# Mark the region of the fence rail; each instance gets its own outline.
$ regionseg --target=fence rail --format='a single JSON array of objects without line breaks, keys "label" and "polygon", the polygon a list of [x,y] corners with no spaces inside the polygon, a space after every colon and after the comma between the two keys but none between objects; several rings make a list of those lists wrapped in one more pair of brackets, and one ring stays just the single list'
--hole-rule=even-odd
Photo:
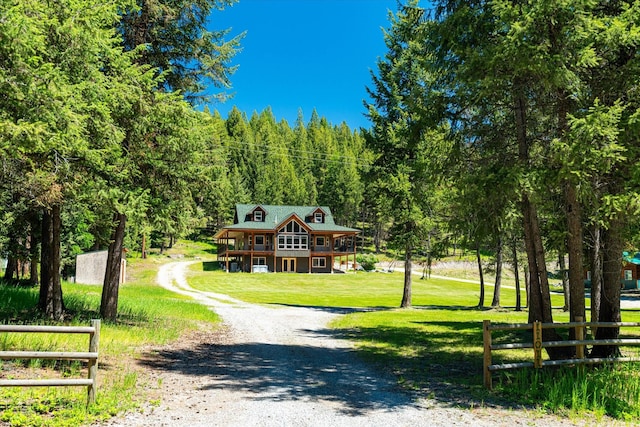
[{"label": "fence rail", "polygon": [[23,359],[72,360],[86,360],[88,364],[88,379],[41,379],[37,380],[29,379],[0,379],[0,387],[26,387],[49,386],[87,386],[87,404],[94,403],[97,391],[98,352],[100,329],[100,320],[92,320],[90,327],[72,326],[44,326],[22,325],[0,325],[0,333],[47,333],[70,334],[89,334],[89,352],[36,351],[0,351],[0,360]]},{"label": "fence rail", "polygon": [[[561,323],[543,323],[539,322],[510,324],[493,324],[488,320],[483,320],[483,329],[484,354],[483,361],[483,380],[485,388],[492,389],[492,372],[503,370],[523,368],[541,368],[547,366],[553,366],[587,364],[596,364],[616,362],[640,362],[640,357],[590,358],[585,357],[586,346],[610,345],[623,346],[640,346],[640,338],[600,339],[602,340],[585,339],[587,328],[601,328],[640,327],[640,323],[634,322],[584,322],[580,321]],[[492,351],[507,350],[518,350],[520,349],[533,349],[533,361],[495,364],[492,363]],[[523,342],[492,344],[492,331],[516,331],[519,330],[532,330],[532,342]],[[571,359],[555,360],[542,360],[542,349],[554,347],[576,347],[576,357]],[[542,329],[562,329],[574,329],[576,339],[570,340],[542,341]]]}]

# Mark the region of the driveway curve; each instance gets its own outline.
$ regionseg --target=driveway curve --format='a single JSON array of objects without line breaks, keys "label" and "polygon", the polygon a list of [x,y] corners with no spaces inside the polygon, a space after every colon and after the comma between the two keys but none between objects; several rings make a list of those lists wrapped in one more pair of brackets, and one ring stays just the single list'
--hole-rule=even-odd
[{"label": "driveway curve", "polygon": [[354,352],[351,343],[337,337],[326,325],[341,313],[330,310],[298,307],[266,306],[249,304],[221,294],[197,291],[188,285],[185,272],[191,262],[176,262],[161,266],[156,279],[159,285],[175,293],[186,295],[216,311],[222,317],[224,328],[214,334],[198,334],[178,347],[172,346],[155,349],[142,357],[140,361],[151,373],[161,391],[160,403],[144,405],[142,409],[110,420],[108,426],[424,426],[522,426],[542,423],[546,425],[576,425],[566,420],[530,412],[491,408],[462,409],[437,401],[413,396],[398,389],[394,379],[386,376],[361,361]]}]

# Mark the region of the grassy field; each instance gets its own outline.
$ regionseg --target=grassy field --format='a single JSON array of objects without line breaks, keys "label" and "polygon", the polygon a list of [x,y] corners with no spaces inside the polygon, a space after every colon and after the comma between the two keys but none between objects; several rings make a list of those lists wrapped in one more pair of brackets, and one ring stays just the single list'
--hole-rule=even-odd
[{"label": "grassy field", "polygon": [[[261,304],[345,308],[350,313],[338,318],[331,326],[338,335],[354,341],[362,357],[379,368],[393,373],[402,387],[422,395],[466,405],[507,403],[514,406],[524,405],[558,413],[608,415],[621,419],[636,419],[640,414],[637,370],[580,371],[582,377],[575,377],[576,370],[554,370],[547,373],[513,373],[496,380],[495,391],[489,392],[482,387],[482,320],[489,319],[495,322],[526,322],[527,313],[514,311],[515,291],[509,283],[502,289],[501,309],[478,309],[479,285],[464,281],[414,277],[412,309],[398,309],[403,287],[403,273],[357,273],[325,275],[293,274],[229,274],[216,270],[209,245],[180,242],[169,253],[197,261],[189,271],[189,283],[197,289],[222,293],[250,302]],[[119,323],[103,324],[100,345],[100,386],[97,404],[85,410],[86,390],[82,388],[18,389],[0,387],[0,422],[14,426],[41,425],[84,425],[134,407],[137,401],[149,398],[140,392],[148,386],[134,361],[150,348],[167,343],[190,331],[200,329],[215,330],[218,319],[214,313],[182,296],[170,293],[154,284],[157,268],[163,263],[175,261],[166,255],[155,254],[146,260],[129,259],[129,282],[121,287]],[[0,286],[0,323],[42,323],[33,310],[38,290]],[[84,324],[98,316],[100,287],[64,283],[65,302],[70,312],[68,324]],[[6,334],[0,340],[0,350],[21,347],[84,350],[85,342],[36,337],[25,342]],[[33,367],[28,364],[16,364],[0,363],[0,376],[14,376]],[[624,311],[623,321],[640,321],[638,312]],[[45,370],[66,374],[68,367],[44,365]],[[555,321],[568,321],[567,313],[554,309]],[[503,356],[503,360],[531,357],[528,352]],[[563,306],[561,293],[553,295],[553,306]],[[493,286],[486,286],[486,302],[490,304]],[[610,384],[626,384],[622,389],[607,391]]]},{"label": "grassy field", "polygon": [[[579,417],[586,415],[600,419],[606,415],[627,421],[636,420],[640,414],[640,381],[636,365],[610,369],[556,369],[543,372],[512,371],[500,376],[495,374],[494,391],[485,390],[482,383],[482,321],[487,319],[497,323],[527,323],[527,311],[515,312],[515,289],[508,284],[501,290],[501,309],[478,308],[479,285],[468,281],[433,278],[422,280],[418,274],[413,283],[413,309],[399,309],[403,285],[403,273],[356,273],[325,275],[291,274],[229,274],[211,269],[204,264],[195,264],[191,269],[189,283],[199,290],[223,293],[252,303],[295,306],[354,308],[351,313],[340,317],[331,325],[338,334],[355,342],[362,357],[371,363],[394,374],[402,387],[420,394],[464,405],[487,404],[504,404],[517,407],[522,406]],[[532,350],[520,350],[495,354],[493,362],[532,361]],[[623,321],[640,321],[640,312],[633,310],[623,310]],[[555,322],[568,322],[568,313],[559,308],[553,312]],[[552,296],[552,306],[563,307],[562,293],[559,288]],[[486,301],[491,302],[493,286],[486,286]],[[494,335],[495,340],[515,338],[504,333]]]},{"label": "grassy field", "polygon": [[[103,322],[101,326],[99,357],[98,392],[96,404],[86,408],[86,387],[16,388],[0,388],[0,425],[21,426],[73,426],[86,425],[135,407],[137,403],[149,398],[141,391],[149,386],[135,360],[150,348],[170,342],[192,330],[215,329],[219,319],[212,311],[184,297],[165,290],[154,284],[159,264],[174,261],[165,255],[155,255],[146,260],[128,259],[128,282],[120,287],[119,320],[116,324]],[[13,287],[0,284],[0,323],[49,324],[32,309],[37,303],[38,290],[34,288]],[[0,350],[19,350],[86,351],[88,346],[87,335],[7,334],[0,334]],[[81,285],[63,282],[63,293],[69,319],[64,324],[77,325],[88,325],[90,319],[99,317],[101,286]],[[0,361],[0,378],[51,378],[61,376],[81,378],[86,376],[86,368],[62,362],[26,362]],[[183,244],[173,247],[172,252],[185,254],[188,259],[194,255],[207,256],[208,245]]]}]

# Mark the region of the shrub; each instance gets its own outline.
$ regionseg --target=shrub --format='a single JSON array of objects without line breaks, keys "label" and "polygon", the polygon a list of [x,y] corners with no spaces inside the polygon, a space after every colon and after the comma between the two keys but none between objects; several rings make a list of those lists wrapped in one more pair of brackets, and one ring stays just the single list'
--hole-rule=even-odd
[{"label": "shrub", "polygon": [[356,260],[358,264],[359,265],[366,271],[372,271],[375,269],[375,265],[378,261],[377,257],[375,255],[369,254],[365,254],[363,255],[357,255]]}]

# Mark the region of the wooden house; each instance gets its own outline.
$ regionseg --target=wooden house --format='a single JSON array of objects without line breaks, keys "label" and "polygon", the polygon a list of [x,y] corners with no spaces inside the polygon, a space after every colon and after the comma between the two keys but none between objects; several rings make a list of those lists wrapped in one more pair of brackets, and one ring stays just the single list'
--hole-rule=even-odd
[{"label": "wooden house", "polygon": [[[627,252],[623,252],[623,260],[621,274],[621,289],[640,289],[640,252],[636,253],[632,256]],[[585,287],[591,287],[591,271],[586,271],[585,278]]]},{"label": "wooden house", "polygon": [[266,272],[333,273],[335,260],[339,257],[348,266],[356,267],[356,237],[360,230],[335,224],[331,211],[327,207],[236,204],[233,224],[222,228],[214,236],[218,244],[218,259],[227,271]]}]

